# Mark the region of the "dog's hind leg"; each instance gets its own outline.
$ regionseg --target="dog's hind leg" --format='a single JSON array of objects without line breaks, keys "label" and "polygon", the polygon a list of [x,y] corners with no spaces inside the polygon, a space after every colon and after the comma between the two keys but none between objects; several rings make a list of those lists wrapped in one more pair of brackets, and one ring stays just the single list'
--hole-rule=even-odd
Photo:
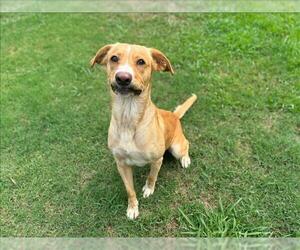
[{"label": "dog's hind leg", "polygon": [[153,194],[155,187],[156,182],[158,174],[162,164],[163,158],[162,156],[160,159],[152,163],[151,166],[150,172],[147,179],[145,186],[143,188],[143,197],[146,198]]},{"label": "dog's hind leg", "polygon": [[179,134],[178,132],[173,140],[173,142],[170,147],[169,150],[175,158],[180,160],[181,165],[183,168],[187,168],[190,165],[191,161],[189,155],[189,143],[188,141],[183,134],[181,130]]}]

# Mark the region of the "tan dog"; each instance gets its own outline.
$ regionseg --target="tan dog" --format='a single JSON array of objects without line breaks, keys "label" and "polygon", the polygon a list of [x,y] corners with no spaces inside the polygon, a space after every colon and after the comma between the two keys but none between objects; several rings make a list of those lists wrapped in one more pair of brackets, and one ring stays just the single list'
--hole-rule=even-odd
[{"label": "tan dog", "polygon": [[118,170],[125,185],[128,196],[128,201],[127,218],[134,219],[139,215],[138,206],[138,202],[134,188],[132,166],[143,166],[149,163],[151,164],[151,169],[145,185],[143,188],[143,197],[147,197],[154,192],[156,180],[163,160],[163,156],[166,150],[169,150],[175,158],[180,159],[181,165],[185,168],[189,166],[191,161],[188,152],[189,148],[189,144],[183,133],[182,128],[180,123],[180,119],[196,100],[196,95],[193,95],[181,105],[177,107],[174,112],[166,111],[158,108],[152,103],[150,95],[151,91],[151,76],[153,71],[168,71],[174,73],[173,69],[169,61],[165,55],[156,49],[152,49],[137,45],[123,44],[118,43],[111,45],[107,45],[100,49],[91,61],[92,67],[96,64],[106,65],[108,80],[111,89],[112,105],[112,113],[108,136],[108,145],[113,154],[117,164]]}]

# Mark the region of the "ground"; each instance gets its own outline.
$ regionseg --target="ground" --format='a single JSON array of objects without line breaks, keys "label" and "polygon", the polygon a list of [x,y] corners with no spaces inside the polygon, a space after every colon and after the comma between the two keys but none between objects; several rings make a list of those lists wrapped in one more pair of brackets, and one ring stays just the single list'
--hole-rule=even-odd
[{"label": "ground", "polygon": [[[300,107],[299,102],[300,80],[300,14],[99,14],[48,14],[1,14],[1,236],[10,236],[192,236],[299,236],[299,220]],[[175,70],[175,76],[165,73],[156,73],[153,78],[153,100],[159,107],[172,110],[194,92],[199,98],[182,120],[185,133],[190,142],[191,167],[182,170],[179,162],[166,155],[158,180],[154,195],[147,199],[142,199],[142,190],[149,168],[135,168],[135,182],[140,204],[140,218],[130,222],[126,217],[127,197],[112,156],[107,147],[107,133],[110,117],[110,100],[104,71],[99,67],[89,69],[89,60],[102,45],[118,42],[142,44],[160,49],[168,56]]]}]

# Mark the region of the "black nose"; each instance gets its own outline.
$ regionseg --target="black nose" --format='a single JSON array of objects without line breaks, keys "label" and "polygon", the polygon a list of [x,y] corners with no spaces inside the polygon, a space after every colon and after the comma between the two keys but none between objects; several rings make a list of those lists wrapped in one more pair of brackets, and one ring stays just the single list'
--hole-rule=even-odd
[{"label": "black nose", "polygon": [[117,84],[119,84],[121,86],[127,86],[131,83],[132,79],[132,75],[130,73],[126,72],[118,72],[115,77]]}]

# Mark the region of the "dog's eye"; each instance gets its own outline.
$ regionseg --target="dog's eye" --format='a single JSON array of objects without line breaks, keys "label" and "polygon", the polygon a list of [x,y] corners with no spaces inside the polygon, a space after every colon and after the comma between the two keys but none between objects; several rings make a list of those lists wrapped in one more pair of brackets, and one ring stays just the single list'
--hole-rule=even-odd
[{"label": "dog's eye", "polygon": [[111,61],[116,62],[118,62],[119,58],[116,56],[112,56],[111,59]]},{"label": "dog's eye", "polygon": [[139,59],[137,62],[138,65],[144,65],[145,63],[146,62],[142,59]]}]

